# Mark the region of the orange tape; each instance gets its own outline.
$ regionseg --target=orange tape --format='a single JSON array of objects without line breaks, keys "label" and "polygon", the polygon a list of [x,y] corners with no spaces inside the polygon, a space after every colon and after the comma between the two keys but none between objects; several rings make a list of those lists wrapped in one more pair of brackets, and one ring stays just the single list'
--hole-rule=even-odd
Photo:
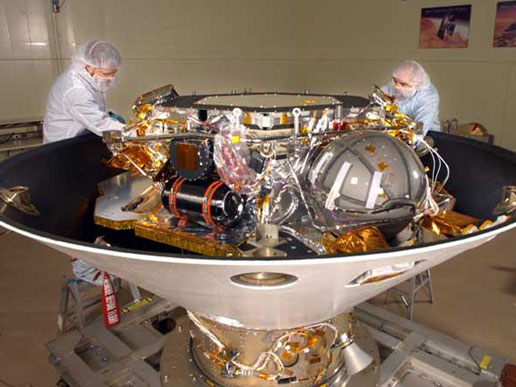
[{"label": "orange tape", "polygon": [[223,183],[220,181],[213,181],[208,187],[205,192],[203,196],[202,209],[202,216],[206,223],[213,226],[217,226],[213,220],[211,216],[211,203],[213,196],[216,191]]},{"label": "orange tape", "polygon": [[179,178],[174,181],[174,182],[171,187],[171,190],[169,196],[169,208],[170,210],[176,217],[181,219],[185,218],[182,214],[181,215],[177,209],[177,195],[181,185],[184,183],[185,179],[183,178]]}]

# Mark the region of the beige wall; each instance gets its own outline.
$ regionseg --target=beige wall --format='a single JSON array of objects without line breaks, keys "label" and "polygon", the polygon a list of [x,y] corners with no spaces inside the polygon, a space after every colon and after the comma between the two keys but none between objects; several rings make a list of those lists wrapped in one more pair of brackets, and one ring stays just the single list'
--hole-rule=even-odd
[{"label": "beige wall", "polygon": [[51,85],[55,74],[52,60],[54,49],[51,39],[52,35],[48,28],[51,24],[51,14],[45,11],[44,2],[40,0],[0,0],[0,121],[19,118],[37,118],[44,110],[46,92]]},{"label": "beige wall", "polygon": [[[388,80],[390,72],[399,61],[408,58],[419,60],[428,70],[441,95],[441,120],[457,117],[461,122],[480,121],[496,136],[497,143],[516,150],[516,65],[516,49],[493,49],[492,44],[496,0],[473,0],[470,42],[468,49],[418,50],[419,15],[421,7],[469,3],[465,1],[424,0],[420,1],[379,0],[67,0],[61,13],[55,17],[63,68],[77,44],[91,38],[104,38],[113,42],[120,50],[125,60],[116,89],[110,97],[111,106],[128,117],[130,104],[139,93],[169,82],[173,82],[180,93],[226,91],[231,89],[276,90],[294,91],[303,90],[367,94],[372,83],[383,83]],[[0,77],[2,84],[0,120],[42,115],[47,87],[57,72],[57,49],[53,42],[50,0],[0,0]],[[48,42],[48,47],[27,45],[36,39]],[[37,37],[30,33],[37,30]]]}]

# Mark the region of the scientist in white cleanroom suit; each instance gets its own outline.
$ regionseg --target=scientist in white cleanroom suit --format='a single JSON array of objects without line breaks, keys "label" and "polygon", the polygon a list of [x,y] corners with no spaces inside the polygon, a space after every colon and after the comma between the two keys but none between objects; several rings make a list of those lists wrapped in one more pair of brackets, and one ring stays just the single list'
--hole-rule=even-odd
[{"label": "scientist in white cleanroom suit", "polygon": [[121,56],[114,46],[105,41],[93,40],[80,47],[72,59],[72,63],[65,73],[59,76],[49,92],[46,112],[43,125],[44,143],[54,142],[78,136],[90,132],[101,136],[103,131],[120,129],[125,125],[120,122],[121,117],[108,112],[106,106],[106,93],[113,87],[117,71],[121,64]]},{"label": "scientist in white cleanroom suit", "polygon": [[[114,84],[116,73],[121,64],[121,56],[114,46],[105,41],[93,40],[80,47],[72,59],[72,63],[65,73],[59,76],[49,92],[43,126],[44,143],[50,143],[82,135],[91,132],[101,136],[104,130],[118,130],[124,127],[123,120],[120,116],[108,112],[106,106],[106,94]],[[103,276],[101,271],[78,259],[72,258],[73,271],[77,278],[99,286],[103,284]]]},{"label": "scientist in white cleanroom suit", "polygon": [[439,95],[436,88],[432,84],[429,76],[422,66],[418,63],[414,61],[404,61],[393,71],[391,81],[381,89],[388,94],[395,97],[395,103],[401,113],[407,114],[415,120],[423,124],[423,130],[425,135],[429,130],[436,131],[440,131],[439,112]]}]

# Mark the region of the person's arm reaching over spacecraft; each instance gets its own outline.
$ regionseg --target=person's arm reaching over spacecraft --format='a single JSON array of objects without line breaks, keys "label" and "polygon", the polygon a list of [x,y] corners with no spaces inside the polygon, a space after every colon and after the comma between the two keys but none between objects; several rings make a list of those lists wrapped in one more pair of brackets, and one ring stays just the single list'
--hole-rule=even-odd
[{"label": "person's arm reaching over spacecraft", "polygon": [[423,123],[423,131],[426,136],[428,131],[440,131],[439,114],[439,95],[433,86],[430,86],[431,90],[419,92],[425,95],[424,97],[416,96],[419,97],[415,102],[411,116],[417,121]]},{"label": "person's arm reaching over spacecraft", "polygon": [[65,94],[63,103],[64,109],[71,117],[81,124],[87,129],[97,135],[102,136],[102,131],[109,130],[121,130],[125,125],[118,121],[110,117],[108,113],[100,109],[99,105],[93,98],[88,95],[83,88],[75,88],[70,90]]},{"label": "person's arm reaching over spacecraft", "polygon": [[81,135],[87,130],[100,136],[105,130],[121,130],[124,126],[116,117],[110,118],[106,108],[106,94],[114,85],[117,72],[121,64],[121,56],[114,46],[104,41],[93,40],[80,47],[74,56],[70,68],[57,79],[50,92],[47,102],[47,109],[43,125],[45,143],[57,141]]}]

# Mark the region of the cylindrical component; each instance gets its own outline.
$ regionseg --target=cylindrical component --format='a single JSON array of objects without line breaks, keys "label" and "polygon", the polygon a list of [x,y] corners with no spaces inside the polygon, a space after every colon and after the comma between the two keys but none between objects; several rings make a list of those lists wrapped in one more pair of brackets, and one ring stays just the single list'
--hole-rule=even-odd
[{"label": "cylindrical component", "polygon": [[234,387],[253,386],[268,387],[287,385],[302,387],[329,385],[342,386],[374,386],[378,381],[379,367],[366,361],[356,362],[354,357],[348,361],[355,371],[359,365],[369,369],[355,379],[345,373],[347,366],[343,368],[345,356],[336,341],[341,335],[346,334],[353,337],[348,346],[353,343],[358,351],[362,357],[379,361],[378,350],[370,335],[350,313],[345,313],[321,322],[306,326],[284,330],[260,330],[242,326],[238,321],[223,317],[218,317],[214,320],[192,313],[188,313],[193,325],[190,333],[192,340],[192,353],[195,364],[214,384]]},{"label": "cylindrical component", "polygon": [[221,180],[187,181],[185,178],[179,177],[169,181],[166,185],[162,193],[162,201],[165,207],[178,218],[187,218],[204,224],[211,227],[229,227],[237,222],[241,217],[243,210],[243,200],[240,195],[231,191]]}]

